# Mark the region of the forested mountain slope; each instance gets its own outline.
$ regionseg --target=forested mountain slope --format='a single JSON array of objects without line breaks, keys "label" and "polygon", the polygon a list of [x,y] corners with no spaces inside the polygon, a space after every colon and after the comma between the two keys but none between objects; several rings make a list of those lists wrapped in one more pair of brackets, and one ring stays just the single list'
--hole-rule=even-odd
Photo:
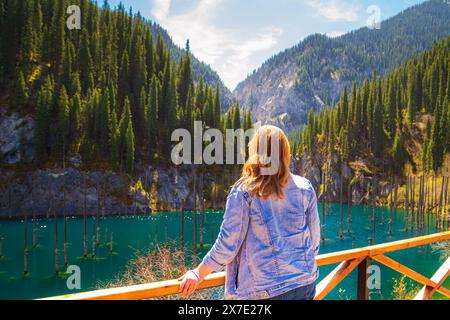
[{"label": "forested mountain slope", "polygon": [[411,58],[417,53],[430,47],[434,41],[450,35],[450,6],[442,1],[433,0],[410,8],[399,14],[381,23],[381,30],[363,28],[337,38],[329,38],[324,35],[311,35],[297,45],[278,54],[268,60],[236,88],[234,95],[242,105],[249,107],[254,117],[258,120],[278,123],[291,129],[305,123],[309,109],[313,107],[317,110],[336,101],[341,94],[345,85],[350,86],[354,80],[360,82],[374,71],[383,74]]},{"label": "forested mountain slope", "polygon": [[[62,163],[64,158],[80,153],[84,164],[106,164],[114,169],[133,172],[137,160],[157,165],[170,163],[171,131],[180,127],[191,129],[195,120],[202,120],[206,126],[222,128],[229,122],[222,112],[224,108],[220,82],[207,83],[218,79],[216,74],[208,68],[199,64],[189,51],[184,51],[174,46],[166,32],[158,26],[143,19],[141,15],[126,11],[122,5],[113,10],[106,2],[101,9],[95,2],[87,0],[70,1],[66,0],[51,1],[35,0],[8,0],[0,2],[0,82],[2,94],[2,104],[7,106],[10,112],[32,115],[36,123],[34,142],[37,164]],[[66,28],[67,8],[69,4],[78,4],[83,12],[80,30]],[[228,118],[238,118],[239,125],[250,125],[247,115],[240,116],[238,106],[233,106],[228,113]],[[1,145],[9,150],[10,142]],[[19,157],[7,157],[15,161]]]},{"label": "forested mountain slope", "polygon": [[[316,172],[336,173],[335,177],[343,174],[345,167],[353,169],[357,173],[348,176],[357,178],[361,175],[369,175],[392,180],[394,176],[401,177],[411,174],[447,174],[450,167],[450,102],[450,36],[428,50],[382,77],[375,75],[366,79],[360,87],[354,82],[350,93],[345,87],[338,104],[333,108],[326,108],[317,113],[310,111],[307,124],[303,129],[292,134],[291,139],[294,151],[302,160],[302,167],[307,175]],[[322,178],[315,177],[316,182]]]}]

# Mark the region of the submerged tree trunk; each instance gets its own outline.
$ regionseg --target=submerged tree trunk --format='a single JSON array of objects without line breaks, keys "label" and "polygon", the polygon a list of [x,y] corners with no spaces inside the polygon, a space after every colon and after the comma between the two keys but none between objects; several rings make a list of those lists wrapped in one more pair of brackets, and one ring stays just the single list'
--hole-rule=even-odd
[{"label": "submerged tree trunk", "polygon": [[66,211],[66,207],[65,188],[63,191],[63,209],[64,227],[64,265],[67,266],[68,264],[68,251],[67,232],[67,220]]},{"label": "submerged tree trunk", "polygon": [[343,178],[341,174],[340,181],[340,209],[339,228],[339,236],[342,240],[343,236]]},{"label": "submerged tree trunk", "polygon": [[27,275],[28,273],[28,261],[27,257],[28,253],[28,249],[27,245],[28,241],[28,214],[27,210],[25,210],[24,225],[24,272],[23,270],[24,275]]},{"label": "submerged tree trunk", "polygon": [[347,233],[350,234],[351,230],[351,212],[353,203],[352,192],[352,185],[350,182],[348,185],[347,205]]},{"label": "submerged tree trunk", "polygon": [[54,224],[55,242],[55,271],[57,275],[59,272],[59,261],[58,242],[58,226],[57,215],[57,211],[58,210],[54,209]]},{"label": "submerged tree trunk", "polygon": [[96,245],[99,246],[100,246],[100,220],[99,222],[100,216],[100,188],[98,184],[97,187],[97,204],[96,223]]},{"label": "submerged tree trunk", "polygon": [[197,264],[197,198],[196,173],[194,169],[193,173],[194,177],[194,184],[193,188],[194,198],[193,222],[193,262],[194,268]]},{"label": "submerged tree trunk", "polygon": [[377,204],[376,200],[377,194],[377,182],[374,178],[373,183],[373,188],[372,192],[373,192],[372,196],[373,216],[373,241],[375,241],[376,237],[376,232],[377,214]]},{"label": "submerged tree trunk", "polygon": [[405,228],[406,232],[408,231],[409,223],[409,196],[410,190],[409,192],[410,181],[410,177],[408,176],[406,177],[405,196]]},{"label": "submerged tree trunk", "polygon": [[[392,237],[392,222],[393,208],[394,204],[393,189],[394,189],[391,182],[389,189],[390,200],[389,205],[389,233]],[[383,215],[384,217],[384,214]]]},{"label": "submerged tree trunk", "polygon": [[83,176],[84,182],[83,180],[84,186],[84,200],[83,219],[84,226],[83,233],[83,254],[84,258],[86,258],[88,254],[87,241],[87,191],[86,186],[87,188],[86,182],[86,178],[84,174]]},{"label": "submerged tree trunk", "polygon": [[180,233],[180,244],[182,252],[184,253],[184,229],[185,211],[184,213],[185,207],[185,200],[183,200],[181,205],[181,212]]},{"label": "submerged tree trunk", "polygon": [[205,209],[204,190],[204,174],[202,169],[202,172],[200,176],[200,193],[199,191],[200,197],[201,212],[200,231],[200,247],[203,248],[204,246],[204,232],[205,220],[206,216]]}]

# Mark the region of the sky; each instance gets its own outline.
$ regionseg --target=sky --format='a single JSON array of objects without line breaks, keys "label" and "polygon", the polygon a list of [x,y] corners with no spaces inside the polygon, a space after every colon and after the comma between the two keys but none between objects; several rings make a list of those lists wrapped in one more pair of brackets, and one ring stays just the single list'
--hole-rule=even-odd
[{"label": "sky", "polygon": [[269,58],[275,54],[298,43],[310,34],[321,33],[334,37],[365,26],[378,17],[384,20],[416,4],[424,2],[424,0],[108,0],[112,8],[122,1],[126,8],[132,7],[134,12],[140,11],[141,15],[158,23],[167,30],[175,43],[184,49],[187,38],[189,39],[191,51],[198,59],[210,65],[219,75],[229,89],[233,90],[239,82],[243,80]]}]

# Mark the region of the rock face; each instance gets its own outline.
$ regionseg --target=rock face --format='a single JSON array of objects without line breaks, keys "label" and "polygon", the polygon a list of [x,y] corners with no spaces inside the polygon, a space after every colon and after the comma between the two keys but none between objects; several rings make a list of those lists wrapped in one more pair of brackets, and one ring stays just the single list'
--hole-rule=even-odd
[{"label": "rock face", "polygon": [[297,45],[278,54],[268,60],[245,80],[239,84],[233,93],[238,101],[246,108],[251,110],[254,120],[278,125],[288,130],[297,127],[306,122],[308,113],[311,108],[318,110],[326,104],[333,105],[338,101],[345,85],[350,88],[352,81],[361,81],[375,71],[379,74],[383,74],[412,58],[419,52],[429,48],[434,41],[447,37],[450,33],[448,22],[450,18],[450,6],[440,1],[429,1],[411,8],[383,22],[380,30],[364,28],[336,38],[330,38],[324,35],[311,35]]},{"label": "rock face", "polygon": [[[346,202],[348,197],[347,186],[350,181],[352,181],[352,200],[353,204],[372,204],[371,192],[369,193],[374,176],[362,170],[356,170],[344,163],[339,163],[337,157],[331,159],[329,166],[330,170],[328,178],[328,201],[335,202],[340,202],[340,192],[341,180],[344,179],[342,182],[344,187],[343,196],[343,201]],[[322,180],[322,170],[311,162],[306,153],[302,158],[297,158],[292,160],[292,165],[291,170],[295,173],[305,177],[310,180],[314,187],[320,202],[323,196],[321,188]],[[377,204],[386,204],[389,193],[389,185],[377,178],[378,183]]]},{"label": "rock face", "polygon": [[[180,210],[184,200],[186,210],[192,209],[194,200],[192,190],[193,178],[191,170],[178,170],[174,168],[167,169],[148,167],[139,171],[140,173],[131,179],[126,175],[122,175],[110,170],[98,171],[83,171],[74,167],[65,169],[52,169],[38,170],[29,172],[0,169],[0,218],[14,218],[23,216],[26,211],[30,215],[45,216],[62,215],[65,209],[68,215],[79,216],[83,215],[85,210],[88,215],[123,215],[146,214],[156,211],[165,211]],[[214,178],[210,176],[204,176],[205,186],[210,185]],[[139,179],[141,183],[136,183]],[[205,204],[210,207],[210,203]]]},{"label": "rock face", "polygon": [[128,177],[120,175],[111,171],[83,171],[73,168],[67,169],[53,169],[39,170],[32,172],[26,172],[2,171],[0,183],[1,190],[0,205],[0,217],[16,217],[21,216],[26,212],[32,216],[33,212],[39,216],[62,215],[65,209],[68,215],[83,215],[85,209],[88,215],[134,214],[151,213],[150,200],[147,193],[132,189]]},{"label": "rock face", "polygon": [[0,108],[0,162],[10,164],[14,164],[20,162],[31,162],[35,156],[35,146],[34,141],[36,122],[28,115],[24,117],[20,117],[17,113],[7,114],[6,110]]}]

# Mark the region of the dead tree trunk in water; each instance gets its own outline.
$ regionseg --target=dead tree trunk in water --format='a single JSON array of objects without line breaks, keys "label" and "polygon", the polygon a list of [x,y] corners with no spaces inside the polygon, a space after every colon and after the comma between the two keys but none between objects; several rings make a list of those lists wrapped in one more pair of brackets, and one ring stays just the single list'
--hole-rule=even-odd
[{"label": "dead tree trunk in water", "polygon": [[64,265],[67,266],[68,264],[68,252],[67,233],[67,225],[66,206],[66,202],[65,189],[63,189],[63,210],[64,228]]},{"label": "dead tree trunk in water", "polygon": [[373,239],[375,242],[376,236],[376,230],[377,214],[377,210],[376,206],[377,206],[376,200],[377,194],[377,182],[374,178],[373,183],[372,197],[373,215]]},{"label": "dead tree trunk in water", "polygon": [[450,177],[447,177],[446,182],[445,192],[444,205],[444,209],[443,213],[444,217],[444,223],[443,228],[448,229],[450,221],[448,205],[449,205],[449,191],[448,193],[449,187],[449,183]]},{"label": "dead tree trunk in water", "polygon": [[322,203],[322,212],[321,231],[321,236],[323,242],[325,239],[325,224],[326,208],[326,204],[327,186],[327,182],[326,173],[323,173],[322,178],[323,184],[324,188],[323,186]]},{"label": "dead tree trunk in water", "polygon": [[100,246],[100,221],[99,223],[100,215],[100,187],[97,183],[97,204],[96,223],[96,245],[99,246]]},{"label": "dead tree trunk in water", "polygon": [[59,261],[58,242],[58,226],[57,215],[57,211],[55,207],[54,212],[54,224],[55,242],[55,273],[58,274],[59,272]]},{"label": "dead tree trunk in water", "polygon": [[410,177],[408,176],[406,177],[405,196],[405,228],[406,232],[408,231],[409,221],[409,196],[410,190],[409,192],[410,181]]},{"label": "dead tree trunk in water", "polygon": [[193,220],[193,264],[195,268],[197,264],[197,198],[196,173],[194,170],[194,184],[193,188],[194,194],[194,201]]},{"label": "dead tree trunk in water", "polygon": [[94,258],[96,254],[95,252],[96,242],[95,229],[95,225],[93,225],[92,228],[92,254],[91,252],[92,258]]},{"label": "dead tree trunk in water", "polygon": [[415,189],[416,189],[415,185],[416,185],[415,181],[415,177],[413,175],[412,179],[411,196],[411,218],[412,222],[411,224],[411,228],[413,231],[416,227],[416,223],[415,204]]},{"label": "dead tree trunk in water", "polygon": [[32,210],[33,228],[33,240],[32,238],[33,244],[32,242],[33,248],[36,248],[37,244],[36,229],[36,210],[35,205],[36,207],[34,193],[35,187],[34,178],[32,181],[32,188],[31,192],[32,204],[31,208]]},{"label": "dead tree trunk in water", "polygon": [[347,233],[349,233],[350,235],[351,229],[351,212],[353,203],[352,192],[352,185],[350,182],[348,186],[348,190],[347,201],[348,199],[347,206]]},{"label": "dead tree trunk in water", "polygon": [[203,191],[204,183],[204,174],[202,169],[202,172],[200,176],[200,188],[199,192],[200,198],[201,212],[200,231],[200,247],[203,248],[204,246],[204,233],[205,213],[205,204]]},{"label": "dead tree trunk in water", "polygon": [[84,200],[83,219],[84,226],[83,237],[83,254],[84,258],[86,258],[88,253],[87,244],[87,200],[86,177],[84,173],[83,177],[84,193]]},{"label": "dead tree trunk in water", "polygon": [[185,206],[185,201],[183,200],[181,205],[181,224],[180,222],[181,227],[179,228],[181,228],[180,232],[181,236],[180,240],[180,244],[182,252],[184,253],[184,218],[185,212],[184,214]]},{"label": "dead tree trunk in water", "polygon": [[28,212],[29,211],[25,210],[24,225],[24,269],[23,274],[26,275],[28,274],[28,261],[27,257],[28,253],[28,245],[27,247],[28,239]]},{"label": "dead tree trunk in water", "polygon": [[392,235],[392,218],[394,202],[393,195],[393,187],[391,182],[389,189],[390,198],[389,209],[389,234]]},{"label": "dead tree trunk in water", "polygon": [[339,236],[342,240],[343,236],[343,177],[341,174],[340,181],[340,211],[339,230]]},{"label": "dead tree trunk in water", "polygon": [[443,219],[442,214],[442,210],[444,202],[444,192],[445,178],[443,175],[442,179],[442,183],[441,186],[439,202],[437,210],[437,219],[436,217],[437,222],[437,226],[438,228],[442,227]]}]

